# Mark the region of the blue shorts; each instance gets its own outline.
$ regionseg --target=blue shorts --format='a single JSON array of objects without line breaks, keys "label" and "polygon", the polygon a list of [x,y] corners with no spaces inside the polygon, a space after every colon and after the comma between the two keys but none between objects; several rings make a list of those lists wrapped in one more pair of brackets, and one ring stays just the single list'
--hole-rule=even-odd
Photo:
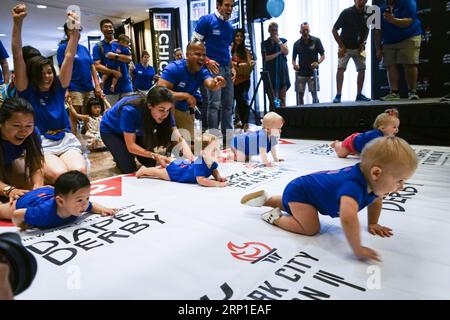
[{"label": "blue shorts", "polygon": [[284,208],[286,212],[292,215],[292,213],[289,207],[289,202],[297,202],[310,204],[306,196],[304,196],[305,192],[303,190],[303,179],[304,178],[300,177],[291,181],[285,188],[283,192],[282,199],[282,203]]}]

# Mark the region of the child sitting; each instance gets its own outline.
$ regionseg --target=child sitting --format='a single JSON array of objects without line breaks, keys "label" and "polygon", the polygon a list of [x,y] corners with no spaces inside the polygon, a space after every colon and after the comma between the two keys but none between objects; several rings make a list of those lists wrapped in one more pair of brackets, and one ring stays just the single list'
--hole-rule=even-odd
[{"label": "child sitting", "polygon": [[[225,187],[227,184],[225,178],[221,177],[217,168],[218,168],[219,145],[217,137],[211,134],[205,133],[201,137],[202,148],[201,155],[192,162],[188,160],[183,161],[179,160],[172,161],[166,168],[159,167],[155,168],[142,167],[137,171],[136,176],[137,178],[148,177],[152,177],[170,181],[174,181],[182,183],[197,183],[202,186],[209,187]],[[213,180],[207,178],[212,175],[215,180]]]},{"label": "child sitting", "polygon": [[[128,55],[131,55],[130,48],[129,50],[130,38],[122,33],[118,38],[118,41],[113,41],[111,44],[112,52],[116,54]],[[119,71],[124,75],[127,71],[126,63],[121,61],[117,61],[117,55],[116,55],[116,59],[106,59],[106,67],[110,69]],[[117,84],[118,80],[114,75],[110,74],[102,74],[102,83],[106,83],[105,82],[110,75],[112,77],[111,82],[110,90],[113,94],[115,92],[115,88]]]},{"label": "child sitting", "polygon": [[6,203],[0,205],[1,218],[12,219],[13,223],[22,229],[31,227],[46,228],[52,228],[68,224],[74,221],[85,212],[97,213],[103,216],[116,214],[117,209],[113,209],[107,208],[97,203],[89,202],[90,192],[90,181],[86,175],[78,171],[70,171],[63,174],[57,178],[54,188],[48,186],[35,189],[27,193],[12,203]]},{"label": "child sitting", "polygon": [[[356,256],[361,259],[380,260],[378,254],[373,250],[361,245],[358,212],[367,206],[368,218],[368,231],[373,235],[378,235],[382,237],[389,237],[393,235],[392,230],[377,223],[382,209],[382,198],[389,193],[403,189],[405,180],[409,179],[416,170],[418,161],[414,150],[401,138],[391,136],[376,139],[369,143],[361,154],[361,162],[353,166],[337,170],[319,172],[303,176],[295,179],[286,186],[282,195],[267,197],[265,191],[254,192],[243,197],[240,203],[252,206],[267,206],[275,208],[263,214],[262,218],[266,221],[288,231],[310,236],[317,234],[320,230],[319,213],[333,217],[339,217],[347,239]],[[281,210],[287,211],[288,215],[283,215]]]},{"label": "child sitting", "polygon": [[385,136],[395,136],[398,132],[400,123],[398,109],[387,109],[383,114],[378,115],[373,125],[374,130],[368,131],[364,133],[355,133],[346,138],[342,143],[338,139],[330,145],[334,148],[339,158],[345,158],[349,155],[353,155],[360,154],[367,143],[377,138]]},{"label": "child sitting", "polygon": [[104,111],[104,106],[102,100],[98,98],[91,98],[87,101],[86,108],[89,117],[85,125],[86,129],[87,144],[87,148],[91,151],[100,151],[106,148],[101,138],[100,133],[99,126],[102,119],[102,115]]},{"label": "child sitting", "polygon": [[269,112],[264,117],[262,123],[262,129],[255,132],[248,132],[234,137],[231,146],[231,153],[234,161],[243,162],[248,162],[251,156],[260,155],[265,166],[270,167],[274,165],[268,160],[267,153],[271,152],[273,158],[276,163],[284,160],[279,158],[275,147],[278,143],[279,138],[281,133],[281,129],[284,124],[284,120],[281,116],[274,112]]}]

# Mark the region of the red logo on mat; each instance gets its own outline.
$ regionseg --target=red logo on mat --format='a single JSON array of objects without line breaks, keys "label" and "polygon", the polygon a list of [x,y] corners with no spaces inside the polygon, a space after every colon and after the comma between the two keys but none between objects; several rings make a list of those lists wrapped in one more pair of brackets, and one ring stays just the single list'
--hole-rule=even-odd
[{"label": "red logo on mat", "polygon": [[288,140],[279,139],[279,144],[296,144],[294,142],[286,141]]},{"label": "red logo on mat", "polygon": [[122,178],[120,175],[119,177],[109,178],[111,179],[103,180],[98,182],[94,182],[91,186],[91,196],[122,196]]},{"label": "red logo on mat", "polygon": [[272,251],[272,248],[262,243],[258,242],[248,242],[241,246],[236,245],[230,241],[227,245],[228,248],[231,252],[231,254],[235,259],[251,262],[253,263],[258,261],[264,257]]}]

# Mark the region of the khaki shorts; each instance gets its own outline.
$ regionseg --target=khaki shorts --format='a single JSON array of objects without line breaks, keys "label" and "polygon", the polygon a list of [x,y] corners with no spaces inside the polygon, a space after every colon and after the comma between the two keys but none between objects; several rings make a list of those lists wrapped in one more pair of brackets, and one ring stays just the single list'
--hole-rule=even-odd
[{"label": "khaki shorts", "polygon": [[338,69],[346,69],[349,61],[351,58],[354,61],[357,71],[364,70],[366,69],[366,55],[365,51],[359,52],[359,49],[347,49],[346,53],[345,53],[344,57],[340,58],[338,58]]},{"label": "khaki shorts", "polygon": [[296,82],[295,89],[297,92],[304,93],[306,90],[306,84],[308,84],[308,86],[309,92],[313,92],[320,91],[320,86],[319,77],[317,77],[317,89],[315,83],[314,78],[313,76],[309,77],[296,75]]},{"label": "khaki shorts", "polygon": [[421,36],[415,36],[395,44],[385,44],[383,47],[383,67],[399,64],[404,65],[415,65],[419,64],[419,60],[421,41]]},{"label": "khaki shorts", "polygon": [[94,97],[94,95],[93,91],[88,92],[84,92],[70,91],[69,93],[72,101],[72,105],[77,109],[78,109],[77,106],[82,106],[81,110],[76,110],[78,111],[76,112],[80,112],[83,114],[87,114],[86,110],[85,109],[86,104],[89,98]]},{"label": "khaki shorts", "polygon": [[[181,111],[177,109],[175,109],[175,119],[176,125],[178,129],[183,129],[185,130],[180,130],[181,135],[185,138],[186,141],[189,141],[194,142],[194,121],[189,111]],[[189,137],[186,137],[187,132],[182,131],[187,130],[190,135]]]}]

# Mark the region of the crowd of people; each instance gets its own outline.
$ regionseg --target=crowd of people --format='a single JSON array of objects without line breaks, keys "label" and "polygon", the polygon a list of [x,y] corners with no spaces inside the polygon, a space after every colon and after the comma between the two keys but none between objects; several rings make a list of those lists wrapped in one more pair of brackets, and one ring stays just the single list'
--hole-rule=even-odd
[{"label": "crowd of people", "polygon": [[[266,167],[283,161],[275,150],[285,120],[273,111],[264,116],[261,130],[249,133],[249,116],[248,93],[250,86],[250,76],[255,64],[254,58],[245,45],[245,30],[234,30],[229,21],[234,7],[234,0],[217,0],[216,11],[200,18],[184,54],[181,48],[174,49],[174,60],[158,74],[149,63],[150,54],[144,50],[139,63],[131,66],[130,40],[125,34],[114,39],[114,25],[108,18],[99,22],[104,38],[94,46],[92,57],[86,47],[79,44],[81,29],[64,24],[65,40],[58,45],[57,58],[60,71],[58,76],[52,60],[42,56],[37,48],[22,45],[22,26],[28,12],[25,4],[17,4],[12,10],[13,27],[11,40],[14,65],[14,82],[5,59],[9,56],[0,41],[2,97],[0,112],[0,189],[1,193],[0,218],[9,219],[22,228],[31,226],[46,228],[69,222],[85,211],[108,215],[117,211],[88,201],[89,189],[88,167],[79,138],[82,131],[90,150],[109,150],[121,173],[136,173],[138,178],[149,176],[167,180],[213,187],[225,187],[228,183],[219,173],[218,154],[222,137],[230,150],[232,160],[246,162],[256,155]],[[391,230],[378,224],[382,195],[400,189],[417,167],[417,160],[413,151],[405,141],[394,136],[398,133],[399,115],[395,109],[390,109],[376,118],[373,131],[355,134],[342,141],[335,141],[332,145],[338,156],[361,155],[361,163],[329,174],[323,172],[295,179],[286,188],[283,195],[270,197],[263,191],[244,196],[241,203],[256,206],[266,205],[275,208],[263,215],[263,219],[286,230],[306,235],[315,235],[319,229],[318,212],[335,217],[340,215],[347,238],[356,256],[363,259],[380,259],[374,251],[360,245],[356,213],[367,205],[369,213],[369,232],[383,236],[391,236]],[[415,0],[387,0],[383,11],[382,28],[376,31],[377,55],[387,67],[391,92],[384,100],[399,100],[397,64],[404,65],[410,99],[418,99],[416,90],[418,55],[420,48],[420,22],[417,18]],[[331,31],[338,45],[337,92],[333,102],[340,103],[345,70],[350,59],[354,60],[358,73],[356,101],[369,101],[362,93],[366,65],[365,46],[369,31],[365,11],[367,0],[355,0],[354,6],[343,10]],[[300,27],[301,38],[293,45],[292,66],[296,73],[295,85],[298,105],[302,104],[307,83],[315,104],[319,102],[319,66],[325,59],[325,50],[320,39],[310,34],[310,25],[305,21]],[[288,64],[289,42],[278,35],[278,25],[272,22],[269,26],[270,37],[263,42],[262,51],[265,68],[269,73],[274,95],[281,106],[286,106],[286,92],[291,87]],[[209,132],[195,132],[194,123],[198,107],[202,110],[203,126]],[[243,132],[237,136],[233,130],[234,103]],[[67,18],[76,20],[75,13],[69,13]],[[274,162],[269,161],[268,152],[272,155]]]}]

